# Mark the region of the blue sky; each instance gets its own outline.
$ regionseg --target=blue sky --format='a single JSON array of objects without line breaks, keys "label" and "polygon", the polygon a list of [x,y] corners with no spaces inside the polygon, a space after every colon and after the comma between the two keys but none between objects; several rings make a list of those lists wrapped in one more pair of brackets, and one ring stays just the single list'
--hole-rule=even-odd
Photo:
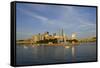
[{"label": "blue sky", "polygon": [[16,21],[17,35],[17,39],[22,39],[31,38],[32,35],[40,33],[43,33],[47,31],[51,33],[51,34],[57,32],[55,33],[59,32],[59,30],[63,28],[64,29],[64,33],[70,38],[72,33],[76,33],[78,38],[82,38],[87,37],[96,36],[96,8],[94,7],[86,7],[70,6],[63,6],[51,5],[35,4],[21,3],[17,3],[16,8]]}]

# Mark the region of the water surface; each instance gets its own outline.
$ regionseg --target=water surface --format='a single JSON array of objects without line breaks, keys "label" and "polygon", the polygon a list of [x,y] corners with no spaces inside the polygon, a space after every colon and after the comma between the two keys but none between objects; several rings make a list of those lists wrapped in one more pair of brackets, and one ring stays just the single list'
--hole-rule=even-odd
[{"label": "water surface", "polygon": [[66,62],[66,63],[70,62],[89,61],[95,61],[96,59],[96,43],[85,43],[81,44],[78,44],[80,45],[69,47],[70,46],[65,47],[67,46],[63,47],[65,46],[41,46],[25,45],[17,45],[16,48],[16,64],[19,65],[27,65],[40,64],[55,63],[62,63]]}]

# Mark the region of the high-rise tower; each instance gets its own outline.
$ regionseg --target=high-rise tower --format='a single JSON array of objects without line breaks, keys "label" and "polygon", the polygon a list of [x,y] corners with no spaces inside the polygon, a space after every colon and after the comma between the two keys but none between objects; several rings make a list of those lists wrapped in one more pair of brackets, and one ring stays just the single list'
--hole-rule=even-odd
[{"label": "high-rise tower", "polygon": [[73,33],[72,35],[72,39],[76,39],[76,33]]},{"label": "high-rise tower", "polygon": [[61,36],[63,37],[64,32],[62,27],[61,32]]}]

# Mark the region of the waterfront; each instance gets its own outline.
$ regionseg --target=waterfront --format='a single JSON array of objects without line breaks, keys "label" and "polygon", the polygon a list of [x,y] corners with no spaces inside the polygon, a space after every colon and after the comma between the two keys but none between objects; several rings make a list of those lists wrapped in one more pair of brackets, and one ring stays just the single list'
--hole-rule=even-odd
[{"label": "waterfront", "polygon": [[19,65],[28,65],[41,64],[56,63],[63,63],[72,62],[87,61],[95,61],[96,59],[96,43],[94,42],[90,43],[84,43],[74,46],[42,46],[26,45],[16,45],[16,64]]}]

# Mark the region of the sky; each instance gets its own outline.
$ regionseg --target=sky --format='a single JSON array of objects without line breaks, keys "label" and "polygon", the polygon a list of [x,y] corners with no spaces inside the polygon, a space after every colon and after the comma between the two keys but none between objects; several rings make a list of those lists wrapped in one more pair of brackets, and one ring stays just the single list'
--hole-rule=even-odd
[{"label": "sky", "polygon": [[72,33],[76,33],[77,37],[80,38],[84,38],[89,37],[96,36],[96,7],[87,7],[73,6],[53,5],[36,4],[22,3],[17,3],[16,6],[16,31],[17,37],[15,38],[20,39],[24,39],[31,38],[33,34],[43,33],[48,31],[51,34],[56,32],[57,34],[59,31],[59,30],[63,29],[65,34],[67,35],[65,36],[71,37]]}]

